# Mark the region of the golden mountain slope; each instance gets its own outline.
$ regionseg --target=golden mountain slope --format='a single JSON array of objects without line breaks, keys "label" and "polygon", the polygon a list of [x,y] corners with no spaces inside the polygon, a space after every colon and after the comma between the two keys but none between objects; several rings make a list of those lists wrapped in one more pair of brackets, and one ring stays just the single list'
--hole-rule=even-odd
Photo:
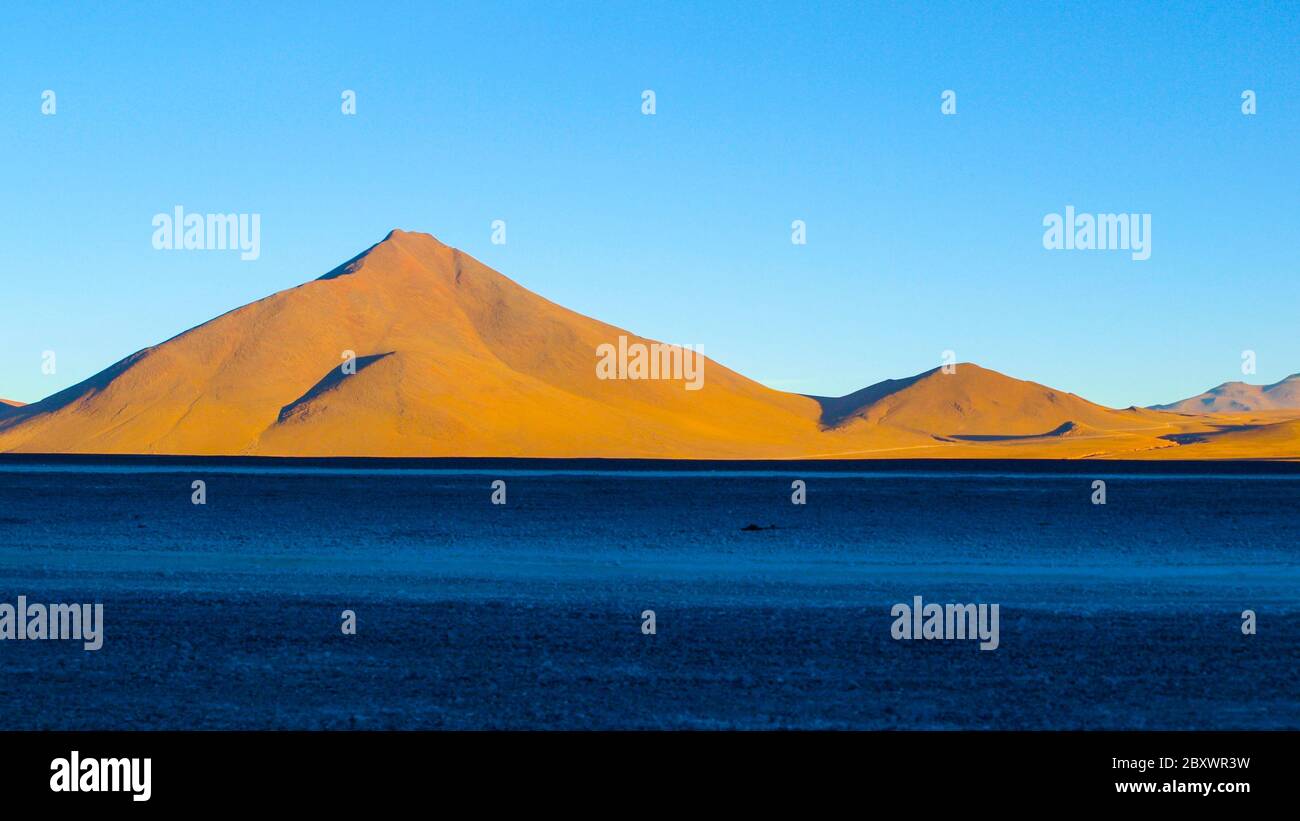
[{"label": "golden mountain slope", "polygon": [[[597,380],[596,347],[626,334],[632,342],[645,340],[553,304],[428,235],[395,231],[366,253],[323,277],[230,312],[155,347],[141,351],[83,383],[33,405],[0,424],[0,451],[101,453],[428,456],[765,456],[816,449],[818,405],[813,399],[772,391],[709,360],[702,390],[687,391],[682,381]],[[345,350],[359,356],[356,374],[340,377]]]},{"label": "golden mountain slope", "polygon": [[[0,452],[292,456],[459,456],[753,458],[991,457],[996,458],[1060,458],[1162,454],[1185,447],[1163,435],[1218,431],[1206,418],[1148,410],[1111,410],[1069,394],[970,365],[884,382],[840,398],[809,397],[772,390],[707,359],[701,389],[688,391],[684,380],[599,380],[596,368],[600,346],[651,341],[555,305],[427,234],[393,231],[384,241],[317,280],[254,302],[134,355],[58,395],[0,414]],[[356,354],[356,373],[343,374],[344,353]],[[1266,455],[1278,442],[1262,434],[1257,445]]]}]

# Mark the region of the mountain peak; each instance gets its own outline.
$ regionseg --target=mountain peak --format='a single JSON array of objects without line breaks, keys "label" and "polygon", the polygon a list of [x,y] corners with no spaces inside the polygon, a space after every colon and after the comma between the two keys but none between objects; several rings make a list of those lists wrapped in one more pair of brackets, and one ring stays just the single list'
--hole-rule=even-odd
[{"label": "mountain peak", "polygon": [[448,249],[455,250],[429,233],[410,231],[394,227],[382,239],[362,252],[316,279],[320,281],[331,280],[356,273],[362,269],[368,260],[379,252],[416,253]]},{"label": "mountain peak", "polygon": [[446,247],[450,247],[443,243],[430,233],[417,231],[411,231],[396,227],[391,229],[381,242],[409,240],[432,241],[440,246]]}]

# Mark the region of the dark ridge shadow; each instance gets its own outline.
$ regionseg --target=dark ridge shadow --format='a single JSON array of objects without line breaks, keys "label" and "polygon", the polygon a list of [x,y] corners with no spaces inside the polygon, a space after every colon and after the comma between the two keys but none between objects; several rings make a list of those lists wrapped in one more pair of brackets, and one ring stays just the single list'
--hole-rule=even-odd
[{"label": "dark ridge shadow", "polygon": [[820,422],[823,427],[832,428],[865,410],[871,405],[890,395],[906,388],[939,370],[938,367],[914,376],[901,379],[885,380],[841,397],[826,397],[811,395],[805,395],[821,404],[821,411]]},{"label": "dark ridge shadow", "polygon": [[1252,430],[1269,426],[1266,424],[1226,424],[1215,426],[1215,430],[1192,433],[1185,433],[1165,434],[1158,438],[1166,440],[1182,445],[1208,442],[1221,435],[1228,433]]},{"label": "dark ridge shadow", "polygon": [[395,351],[356,358],[356,374],[343,374],[342,365],[333,368],[309,390],[296,400],[280,409],[276,423],[285,421],[293,412],[296,408],[309,402],[318,396],[335,388],[346,378],[360,373],[372,364],[395,353]]},{"label": "dark ridge shadow", "polygon": [[1209,442],[1212,434],[1202,433],[1189,433],[1187,434],[1171,434],[1163,435],[1157,438],[1177,443],[1175,444],[1184,445]]},{"label": "dark ridge shadow", "polygon": [[1070,420],[1047,432],[1036,434],[1012,434],[1000,435],[996,434],[978,435],[969,434],[957,435],[949,435],[949,439],[962,441],[981,442],[1004,441],[1037,439],[1064,436],[1077,429],[1077,425]]}]

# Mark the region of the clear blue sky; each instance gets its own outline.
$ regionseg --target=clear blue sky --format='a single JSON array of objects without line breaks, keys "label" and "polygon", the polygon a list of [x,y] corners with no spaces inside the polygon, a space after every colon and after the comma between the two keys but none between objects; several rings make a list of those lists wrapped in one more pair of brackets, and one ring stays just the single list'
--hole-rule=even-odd
[{"label": "clear blue sky", "polygon": [[[712,358],[777,388],[833,395],[938,366],[941,351],[1116,406],[1171,401],[1240,376],[1241,350],[1257,351],[1260,383],[1300,371],[1300,156],[1300,6],[1294,3],[1074,3],[746,4],[715,1],[692,4],[200,4],[5,6],[0,34],[0,286],[0,396],[31,402],[226,310],[322,274],[398,227],[433,233],[556,302],[651,337],[701,345]],[[192,211],[261,213],[261,257],[153,250],[151,218],[179,204]],[[1151,212],[1153,256],[1042,249],[1042,218],[1069,205],[1091,212]],[[791,220],[807,221],[808,245],[790,244]],[[507,245],[490,244],[491,220],[507,220]],[[957,116],[940,114],[942,90],[957,91]],[[340,113],[342,90],[357,91],[357,116]],[[57,115],[40,114],[42,90],[57,92]],[[657,92],[657,114],[641,115],[641,90]],[[1241,114],[1242,90],[1257,91],[1258,114]],[[42,351],[57,352],[56,375],[41,374]]]}]

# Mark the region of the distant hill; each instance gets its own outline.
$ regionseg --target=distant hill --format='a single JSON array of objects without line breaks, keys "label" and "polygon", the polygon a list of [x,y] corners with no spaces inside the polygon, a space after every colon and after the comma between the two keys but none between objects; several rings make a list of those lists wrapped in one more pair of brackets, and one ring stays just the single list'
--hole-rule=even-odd
[{"label": "distant hill", "polygon": [[1141,419],[1132,412],[1109,409],[1068,393],[1027,381],[1015,379],[971,363],[963,363],[947,374],[940,367],[907,379],[884,381],[843,397],[819,399],[823,408],[823,423],[832,429],[847,430],[881,426],[927,436],[1001,438],[1013,438],[1054,434],[1065,435],[1082,424],[1097,430],[1125,429],[1143,425]]},{"label": "distant hill", "polygon": [[1294,374],[1274,384],[1260,386],[1239,382],[1230,382],[1222,384],[1196,396],[1169,404],[1152,406],[1155,410],[1164,410],[1185,413],[1209,413],[1300,409],[1300,374]]}]

